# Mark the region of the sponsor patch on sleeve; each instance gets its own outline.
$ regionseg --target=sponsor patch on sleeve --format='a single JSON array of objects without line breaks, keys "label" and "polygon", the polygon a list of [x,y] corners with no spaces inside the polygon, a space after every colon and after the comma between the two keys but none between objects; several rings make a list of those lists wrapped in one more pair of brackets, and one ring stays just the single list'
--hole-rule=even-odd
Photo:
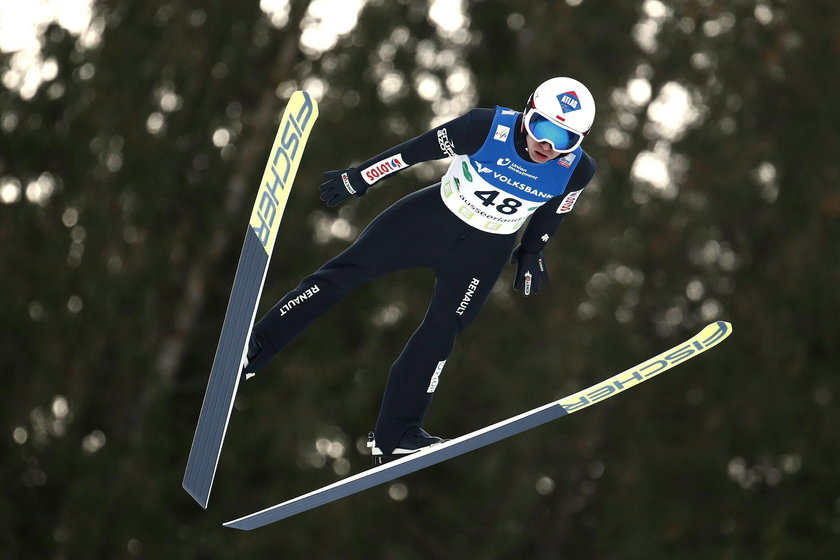
[{"label": "sponsor patch on sleeve", "polygon": [[443,128],[437,131],[437,135],[438,141],[441,151],[445,154],[449,156],[455,156],[456,154],[454,150],[454,143],[450,140],[448,136],[448,132],[446,128]]},{"label": "sponsor patch on sleeve", "polygon": [[407,168],[408,166],[403,159],[401,153],[395,155],[375,163],[360,171],[363,178],[368,185],[372,185],[386,176],[401,170]]},{"label": "sponsor patch on sleeve", "polygon": [[582,191],[582,190],[574,191],[566,195],[556,211],[557,214],[567,213],[571,211],[575,203]]}]

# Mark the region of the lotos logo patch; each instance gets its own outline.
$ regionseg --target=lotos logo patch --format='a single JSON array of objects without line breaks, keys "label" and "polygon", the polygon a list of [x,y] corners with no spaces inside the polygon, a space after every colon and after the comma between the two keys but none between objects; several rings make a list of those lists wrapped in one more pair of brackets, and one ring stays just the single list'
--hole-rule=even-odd
[{"label": "lotos logo patch", "polygon": [[379,180],[388,175],[396,172],[408,167],[402,157],[401,152],[392,157],[375,163],[361,171],[362,177],[368,185],[372,185]]},{"label": "lotos logo patch", "polygon": [[571,91],[558,95],[557,98],[561,106],[563,113],[573,112],[580,109],[580,101],[575,92],[574,91]]}]

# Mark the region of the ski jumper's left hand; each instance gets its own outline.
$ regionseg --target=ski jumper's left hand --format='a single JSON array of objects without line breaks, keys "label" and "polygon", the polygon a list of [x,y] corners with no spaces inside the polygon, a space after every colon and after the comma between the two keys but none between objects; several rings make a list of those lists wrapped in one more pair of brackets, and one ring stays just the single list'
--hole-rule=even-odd
[{"label": "ski jumper's left hand", "polygon": [[352,195],[359,197],[365,193],[369,185],[362,179],[359,171],[353,167],[349,169],[329,171],[324,173],[325,182],[320,185],[320,199],[325,202],[329,207],[333,207],[339,204]]},{"label": "ski jumper's left hand", "polygon": [[521,244],[514,249],[511,258],[511,264],[517,264],[517,270],[514,280],[513,289],[517,291],[522,291],[525,296],[538,292],[541,280],[548,284],[549,278],[543,251],[533,252],[526,251]]}]

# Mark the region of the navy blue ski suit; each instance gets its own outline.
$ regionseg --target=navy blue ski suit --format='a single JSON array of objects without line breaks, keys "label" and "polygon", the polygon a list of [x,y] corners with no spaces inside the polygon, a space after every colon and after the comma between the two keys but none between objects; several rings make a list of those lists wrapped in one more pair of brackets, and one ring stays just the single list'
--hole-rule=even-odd
[{"label": "navy blue ski suit", "polygon": [[352,289],[375,278],[402,269],[425,267],[434,271],[436,277],[432,299],[424,319],[391,368],[375,429],[377,446],[386,454],[392,451],[408,428],[422,425],[443,368],[458,334],[477,317],[516,244],[516,231],[530,218],[520,241],[522,251],[540,253],[595,172],[595,163],[582,149],[538,166],[529,159],[521,124],[522,114],[505,108],[473,110],[377,156],[346,172],[352,190],[362,195],[367,187],[416,163],[447,157],[456,158],[441,182],[405,196],[373,220],[350,247],[309,276],[285,296],[253,327],[252,338],[262,349],[250,360],[248,371],[258,371],[292,339]]}]

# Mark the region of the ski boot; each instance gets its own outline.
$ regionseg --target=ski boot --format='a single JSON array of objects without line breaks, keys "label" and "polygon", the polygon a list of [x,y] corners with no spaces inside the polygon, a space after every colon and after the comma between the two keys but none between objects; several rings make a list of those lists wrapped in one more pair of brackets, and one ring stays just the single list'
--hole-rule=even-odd
[{"label": "ski boot", "polygon": [[374,432],[369,432],[368,437],[367,447],[371,449],[372,465],[374,467],[394,460],[416,452],[426,448],[441,444],[449,440],[428,434],[420,427],[415,426],[406,430],[396,448],[389,454],[385,454],[376,445]]}]

